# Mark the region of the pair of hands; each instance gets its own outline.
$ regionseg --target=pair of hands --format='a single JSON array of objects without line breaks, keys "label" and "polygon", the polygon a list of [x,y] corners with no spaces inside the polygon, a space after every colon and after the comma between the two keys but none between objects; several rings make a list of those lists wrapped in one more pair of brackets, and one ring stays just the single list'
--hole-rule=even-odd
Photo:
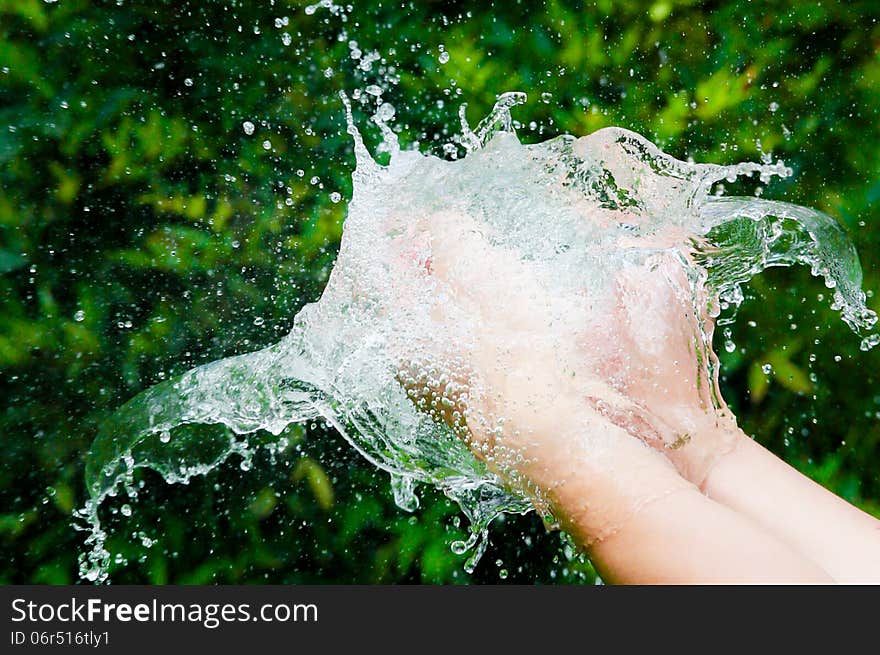
[{"label": "pair of hands", "polygon": [[[509,250],[494,245],[473,219],[460,213],[440,212],[409,221],[395,236],[401,307],[420,317],[425,338],[398,345],[404,381],[415,403],[456,428],[475,452],[508,482],[551,510],[563,525],[589,545],[612,533],[645,504],[684,487],[701,486],[714,462],[732,447],[736,426],[720,399],[710,372],[712,320],[693,309],[706,304],[677,258],[687,256],[668,249],[642,257],[638,263],[625,263],[587,288],[557,283],[538,262],[526,262]],[[415,312],[407,295],[418,287],[424,293]]]}]

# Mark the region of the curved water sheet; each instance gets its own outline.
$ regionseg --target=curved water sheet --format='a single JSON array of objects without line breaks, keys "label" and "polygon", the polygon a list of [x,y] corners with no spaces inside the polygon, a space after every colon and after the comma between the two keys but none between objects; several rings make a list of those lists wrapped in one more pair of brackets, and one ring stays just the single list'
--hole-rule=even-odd
[{"label": "curved water sheet", "polygon": [[[469,317],[461,317],[461,332],[433,333],[422,298],[438,291],[401,279],[399,245],[417,217],[445,211],[469,216],[492,244],[531,266],[549,294],[586,289],[587,307],[600,308],[617,270],[662,252],[673,253],[691,282],[697,316],[714,315],[743,298],[739,286],[766,267],[803,263],[825,279],[846,322],[865,337],[865,348],[877,340],[867,334],[877,317],[866,308],[857,253],[832,218],[811,209],[749,197],[712,196],[714,183],[756,174],[763,180],[792,173],[781,162],[724,166],[679,162],[636,133],[610,127],[584,137],[562,136],[540,144],[522,145],[512,130],[509,111],[525,94],[502,95],[493,113],[472,132],[463,119],[465,157],[452,161],[401,149],[386,122],[394,115],[387,106],[374,117],[392,157],[388,166],[379,166],[370,156],[348,113],[356,155],[353,197],[349,205],[339,256],[321,300],[301,310],[288,337],[266,349],[205,365],[148,390],[123,406],[98,435],[87,461],[88,502],[78,515],[87,523],[89,551],[81,557],[81,573],[86,580],[106,581],[111,557],[98,511],[108,495],[135,494],[135,470],[144,466],[158,471],[169,482],[182,482],[211,470],[231,456],[241,457],[244,470],[256,446],[249,441],[259,429],[277,436],[269,447],[284,448],[284,427],[320,418],[336,428],[368,460],[391,474],[395,500],[405,510],[417,508],[416,484],[433,484],[457,502],[471,522],[471,539],[453,544],[456,553],[474,549],[466,567],[473,567],[484,549],[487,525],[502,512],[528,512],[534,505],[525,495],[507,487],[446,424],[417,409],[401,381],[401,354],[407,347],[431,341],[431,352],[446,352],[467,339]],[[700,358],[701,379],[711,381],[715,411],[725,412],[717,387],[716,357]],[[711,355],[712,323],[706,320],[696,336]],[[424,245],[414,238],[409,260],[425,264]],[[223,427],[206,433],[197,426],[207,424]]]}]

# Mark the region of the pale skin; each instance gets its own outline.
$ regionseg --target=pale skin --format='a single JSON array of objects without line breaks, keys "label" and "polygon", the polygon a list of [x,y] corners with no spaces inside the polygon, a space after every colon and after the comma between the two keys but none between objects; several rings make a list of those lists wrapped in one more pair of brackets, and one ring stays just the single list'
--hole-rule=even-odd
[{"label": "pale skin", "polygon": [[[490,245],[466,216],[439,214],[414,223],[418,238],[430,241],[430,260],[420,263],[415,274],[428,276],[444,292],[431,311],[438,327],[449,326],[461,316],[476,317],[476,327],[453,361],[439,378],[443,387],[431,391],[447,399],[439,418],[455,424],[476,454],[514,485],[550,507],[564,529],[584,547],[603,579],[613,583],[880,583],[880,522],[808,479],[740,431],[728,412],[711,411],[710,380],[699,379],[697,359],[708,357],[691,338],[698,323],[711,331],[709,319],[694,316],[679,269],[663,259],[621,272],[617,281],[618,309],[584,325],[577,298],[551,300],[531,269]],[[400,237],[402,244],[414,238],[413,231]],[[455,388],[468,390],[459,402]],[[639,294],[636,304],[626,294]]]}]

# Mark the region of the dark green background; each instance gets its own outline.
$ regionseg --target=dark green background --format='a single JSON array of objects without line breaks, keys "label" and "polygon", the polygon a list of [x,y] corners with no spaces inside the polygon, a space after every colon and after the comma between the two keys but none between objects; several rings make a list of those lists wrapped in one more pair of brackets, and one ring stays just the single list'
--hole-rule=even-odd
[{"label": "dark green background", "polygon": [[[71,511],[84,503],[83,460],[99,423],[136,392],[193,366],[278,341],[289,328],[299,306],[318,297],[333,261],[346,205],[329,200],[333,190],[348,198],[353,157],[337,93],[374,82],[382,64],[400,79],[383,96],[397,108],[402,141],[436,152],[458,130],[457,105],[467,100],[472,124],[488,112],[498,92],[526,90],[531,102],[515,111],[524,141],[618,125],[639,131],[678,157],[727,164],[760,157],[758,144],[795,168],[796,176],[766,189],[765,196],[818,207],[839,219],[859,249],[869,290],[878,283],[880,7],[876,1],[838,3],[762,2],[433,3],[359,2],[345,23],[322,10],[307,16],[300,3],[194,1],[114,2],[0,0],[0,453],[0,582],[74,582],[83,535],[72,529]],[[506,520],[493,527],[493,544],[472,577],[448,545],[463,534],[454,506],[430,491],[422,491],[422,508],[410,516],[393,506],[385,474],[374,473],[340,438],[315,425],[289,431],[297,444],[277,467],[262,461],[246,476],[233,463],[183,489],[149,478],[131,519],[107,513],[115,532],[111,547],[126,557],[113,582],[571,582],[592,580],[591,569],[533,516]],[[858,340],[829,308],[828,291],[804,269],[770,271],[754,281],[732,334],[738,350],[723,354],[724,392],[746,430],[819,481],[874,514],[880,514],[880,396],[875,379],[880,350],[862,354]],[[359,72],[347,40],[386,58]],[[241,129],[245,119],[257,124],[252,137]],[[440,65],[441,44],[451,60]],[[147,548],[141,534],[159,541]]]}]

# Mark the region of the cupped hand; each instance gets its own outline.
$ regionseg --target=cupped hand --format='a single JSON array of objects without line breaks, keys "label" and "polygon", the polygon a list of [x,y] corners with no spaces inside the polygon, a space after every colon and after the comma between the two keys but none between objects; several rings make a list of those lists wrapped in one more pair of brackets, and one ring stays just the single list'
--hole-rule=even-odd
[{"label": "cupped hand", "polygon": [[608,419],[662,452],[672,461],[685,478],[700,486],[717,460],[732,449],[740,435],[733,415],[724,402],[717,384],[718,360],[711,347],[714,322],[707,312],[708,300],[697,267],[680,251],[671,248],[649,255],[641,265],[625,266],[616,275],[614,308],[602,331],[592,333],[582,347],[596,358],[595,372],[617,392],[617,397],[590,398],[594,407]]},{"label": "cupped hand", "polygon": [[[659,449],[649,448],[646,430],[651,426],[650,437],[664,442],[670,430],[645,407],[637,405],[630,396],[645,390],[626,383],[626,351],[613,344],[615,313],[597,313],[589,298],[577,292],[561,293],[547,285],[541,271],[512,252],[492,244],[476,222],[461,213],[441,212],[412,220],[397,234],[398,278],[420,277],[424,294],[415,310],[412,299],[401,295],[398,300],[410,318],[420,313],[421,337],[397,344],[403,379],[415,403],[456,428],[478,456],[516,488],[529,495],[539,504],[546,504],[567,527],[578,532],[583,543],[591,543],[613,532],[645,503],[691,485],[680,476]],[[407,293],[420,286],[401,282]]]}]

